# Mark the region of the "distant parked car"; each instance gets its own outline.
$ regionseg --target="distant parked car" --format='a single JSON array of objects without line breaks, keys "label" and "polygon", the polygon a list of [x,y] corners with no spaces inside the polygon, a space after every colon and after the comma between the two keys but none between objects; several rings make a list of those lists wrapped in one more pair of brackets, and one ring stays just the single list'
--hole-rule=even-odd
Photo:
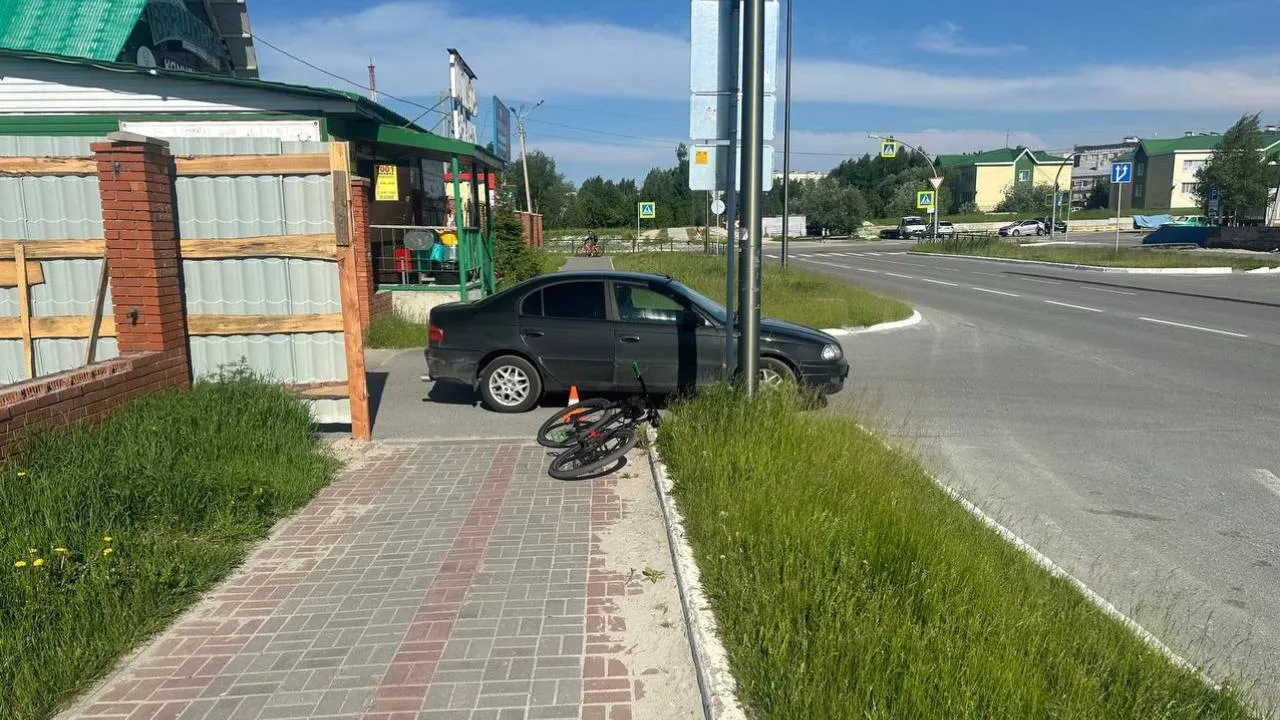
[{"label": "distant parked car", "polygon": [[938,223],[937,235],[939,238],[950,237],[954,236],[955,230],[953,223],[950,221],[940,221]]},{"label": "distant parked car", "polygon": [[[1060,218],[1052,220],[1055,233],[1061,233],[1065,234],[1067,231],[1067,223]],[[1035,218],[1045,228],[1049,227],[1051,221],[1049,217]]]},{"label": "distant parked car", "polygon": [[1193,227],[1211,227],[1208,217],[1201,215],[1195,215],[1193,216],[1176,216],[1171,222],[1164,224],[1167,226]]},{"label": "distant parked car", "polygon": [[1013,222],[1000,228],[998,232],[999,236],[1010,236],[1015,237],[1033,235],[1041,236],[1045,234],[1045,226],[1038,220],[1033,219]]},{"label": "distant parked car", "polygon": [[912,238],[923,238],[931,229],[931,223],[927,222],[924,218],[917,216],[906,216],[901,218],[898,228],[898,237],[905,239]]},{"label": "distant parked car", "polygon": [[[430,380],[462,385],[478,391],[488,409],[509,414],[531,410],[547,391],[567,391],[572,385],[586,392],[636,392],[640,389],[631,367],[638,362],[651,392],[662,394],[691,391],[720,380],[727,321],[725,308],[675,280],[654,274],[613,271],[579,271],[545,274],[473,303],[449,303],[430,310],[426,358]],[[824,395],[842,390],[850,369],[837,338],[813,328],[763,317],[760,324],[761,342],[760,383],[769,387],[791,379]]]}]

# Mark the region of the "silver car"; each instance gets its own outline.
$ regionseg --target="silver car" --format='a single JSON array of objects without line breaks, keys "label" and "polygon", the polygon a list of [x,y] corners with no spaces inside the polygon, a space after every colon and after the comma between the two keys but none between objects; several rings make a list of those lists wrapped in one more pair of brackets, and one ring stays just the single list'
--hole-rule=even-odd
[{"label": "silver car", "polygon": [[1046,233],[1045,227],[1039,220],[1023,220],[1011,223],[1000,228],[998,232],[1000,236],[1009,236],[1014,237],[1031,235],[1042,236]]}]

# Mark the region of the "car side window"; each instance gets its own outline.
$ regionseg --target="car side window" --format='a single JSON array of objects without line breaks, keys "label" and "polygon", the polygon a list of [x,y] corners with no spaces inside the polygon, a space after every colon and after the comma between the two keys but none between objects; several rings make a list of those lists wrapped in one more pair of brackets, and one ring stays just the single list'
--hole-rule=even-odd
[{"label": "car side window", "polygon": [[526,296],[522,303],[520,313],[522,316],[533,317],[543,317],[543,290],[538,290]]},{"label": "car side window", "polygon": [[668,294],[643,285],[616,283],[615,288],[615,295],[618,307],[619,319],[624,322],[656,322],[672,324],[678,323],[681,317],[688,307],[678,299]]},{"label": "car side window", "polygon": [[564,319],[603,320],[607,319],[605,286],[603,281],[579,281],[560,283],[544,288],[542,292],[543,311],[547,318]]}]

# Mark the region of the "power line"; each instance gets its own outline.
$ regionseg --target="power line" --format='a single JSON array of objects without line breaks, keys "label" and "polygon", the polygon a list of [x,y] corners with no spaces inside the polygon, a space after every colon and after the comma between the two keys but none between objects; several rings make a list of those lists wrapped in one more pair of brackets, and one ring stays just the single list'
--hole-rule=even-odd
[{"label": "power line", "polygon": [[[372,88],[327,70],[275,45],[255,33],[252,40],[256,43],[260,43],[314,70],[368,92],[373,92]],[[445,111],[437,109],[449,98],[444,98],[433,106],[428,106],[393,95],[385,91],[379,91],[382,95],[402,103],[442,115],[448,115]]]}]

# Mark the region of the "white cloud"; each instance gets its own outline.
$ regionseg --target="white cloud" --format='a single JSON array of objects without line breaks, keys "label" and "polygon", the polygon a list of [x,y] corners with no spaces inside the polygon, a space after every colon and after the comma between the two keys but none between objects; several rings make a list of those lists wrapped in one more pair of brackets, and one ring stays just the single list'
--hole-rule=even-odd
[{"label": "white cloud", "polygon": [[649,168],[655,167],[664,168],[673,166],[675,162],[675,146],[667,147],[656,145],[626,145],[557,139],[537,140],[530,134],[529,151],[541,150],[555,159],[559,170],[564,173],[577,184],[590,175],[599,174],[607,178],[630,177],[642,181]]},{"label": "white cloud", "polygon": [[[668,33],[638,30],[604,22],[538,21],[519,18],[482,17],[435,0],[384,3],[356,12],[276,25],[258,22],[256,29],[265,39],[341,75],[363,82],[370,55],[378,66],[379,88],[397,95],[432,98],[448,85],[445,47],[457,47],[477,73],[479,93],[511,98],[620,98],[677,101],[687,98],[689,63],[687,28]],[[944,74],[867,63],[798,58],[795,69],[795,101],[960,110],[1087,111],[1204,111],[1217,113],[1280,109],[1280,56],[1257,57],[1242,61],[1200,59],[1184,66],[1154,64],[1079,65],[1066,73],[1044,75]],[[268,78],[332,86],[335,81],[262,46],[259,59]]]},{"label": "white cloud", "polygon": [[962,36],[961,27],[950,21],[943,21],[920,30],[917,46],[924,51],[939,54],[961,56],[988,56],[1011,52],[1021,52],[1027,50],[1025,45],[998,41],[993,37],[990,44],[980,44],[966,39]]}]

